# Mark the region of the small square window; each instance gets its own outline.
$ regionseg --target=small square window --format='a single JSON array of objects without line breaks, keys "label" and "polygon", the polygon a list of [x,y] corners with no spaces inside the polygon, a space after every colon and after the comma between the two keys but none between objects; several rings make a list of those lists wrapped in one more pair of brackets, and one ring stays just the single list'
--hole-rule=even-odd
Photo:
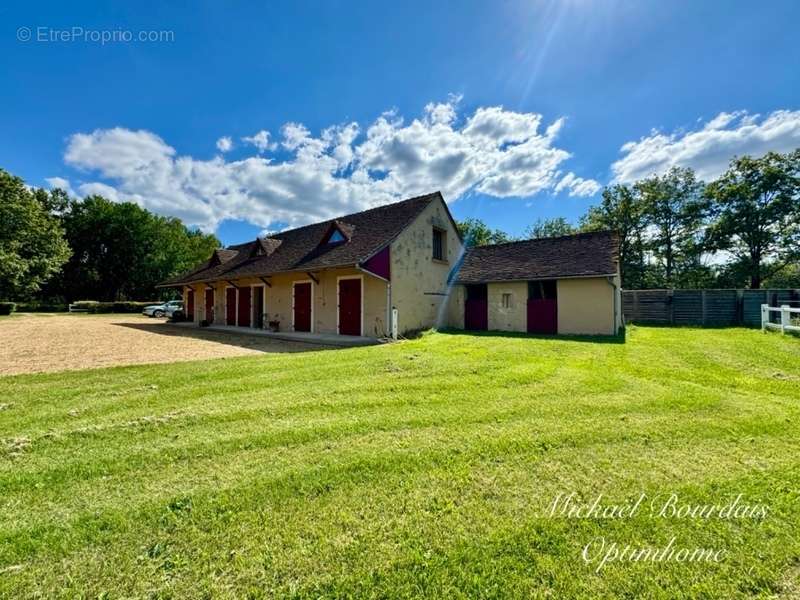
[{"label": "small square window", "polygon": [[512,297],[512,293],[503,293],[501,299],[502,304],[502,308],[507,309],[511,308]]}]

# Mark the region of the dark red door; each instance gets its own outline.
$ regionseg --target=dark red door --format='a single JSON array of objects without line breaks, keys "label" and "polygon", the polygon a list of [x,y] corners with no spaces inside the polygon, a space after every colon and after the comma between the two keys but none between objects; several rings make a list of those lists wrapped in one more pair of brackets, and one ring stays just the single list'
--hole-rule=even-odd
[{"label": "dark red door", "polygon": [[236,324],[236,289],[231,287],[226,289],[226,325],[233,326]]},{"label": "dark red door", "polygon": [[558,330],[557,317],[557,282],[553,280],[545,280],[541,281],[531,281],[528,285],[527,320],[527,329],[528,333],[547,334],[556,334]]},{"label": "dark red door", "polygon": [[205,289],[205,320],[209,322],[209,323],[213,322],[214,316],[214,289]]},{"label": "dark red door", "polygon": [[312,286],[309,281],[304,283],[295,283],[294,288],[294,331],[311,332],[311,303],[312,297],[311,290]]},{"label": "dark red door", "polygon": [[553,299],[529,299],[527,306],[527,330],[530,333],[547,334],[557,334],[557,300]]},{"label": "dark red door", "polygon": [[362,335],[361,328],[361,279],[341,279],[339,282],[339,333],[343,335]]},{"label": "dark red door", "polygon": [[475,285],[466,285],[466,291],[467,295],[465,303],[465,330],[488,330],[488,294],[486,284],[477,284]]},{"label": "dark red door", "polygon": [[251,320],[251,287],[240,287],[238,294],[238,325],[242,327],[249,327]]},{"label": "dark red door", "polygon": [[187,292],[186,315],[189,319],[194,320],[194,290],[190,288]]}]

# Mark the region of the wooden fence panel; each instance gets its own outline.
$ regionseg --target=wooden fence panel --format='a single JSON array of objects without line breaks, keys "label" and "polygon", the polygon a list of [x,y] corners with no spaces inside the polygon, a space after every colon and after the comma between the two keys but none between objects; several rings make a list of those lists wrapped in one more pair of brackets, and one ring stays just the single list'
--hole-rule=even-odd
[{"label": "wooden fence panel", "polygon": [[717,289],[706,290],[623,290],[623,312],[626,322],[636,322],[644,324],[662,324],[724,326],[736,325],[761,326],[761,304],[765,303],[774,306],[788,305],[800,308],[800,290],[796,289],[777,290]]},{"label": "wooden fence panel", "polygon": [[671,323],[669,290],[643,290],[637,292],[635,300],[636,312],[640,319],[649,323],[664,324]]},{"label": "wooden fence panel", "polygon": [[769,303],[768,295],[766,290],[743,290],[742,324],[750,326],[761,326],[761,304]]},{"label": "wooden fence panel", "polygon": [[672,322],[677,325],[685,325],[702,324],[703,305],[702,290],[674,290],[672,297],[672,310],[673,317]]},{"label": "wooden fence panel", "polygon": [[738,294],[737,290],[704,290],[706,301],[706,306],[703,324],[713,326],[724,326],[735,325],[739,323],[739,316]]}]

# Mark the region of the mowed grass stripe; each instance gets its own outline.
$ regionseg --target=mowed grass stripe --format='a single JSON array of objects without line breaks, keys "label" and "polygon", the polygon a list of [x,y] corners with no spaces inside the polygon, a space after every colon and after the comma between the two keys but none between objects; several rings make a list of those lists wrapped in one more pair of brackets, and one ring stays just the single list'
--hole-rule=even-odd
[{"label": "mowed grass stripe", "polygon": [[[316,596],[425,594],[445,597],[559,593],[564,596],[641,590],[642,581],[663,583],[672,596],[712,590],[733,596],[774,590],[798,552],[788,533],[800,525],[790,510],[797,471],[798,341],[751,331],[633,328],[625,345],[572,340],[432,334],[415,341],[384,347],[2,378],[0,388],[14,405],[2,413],[1,436],[29,438],[28,447],[0,459],[1,564],[15,568],[0,581],[0,591],[129,595],[178,594]],[[601,578],[579,562],[574,546],[584,534],[608,530],[607,523],[547,521],[536,514],[548,494],[574,489],[588,496],[600,490],[619,498],[641,491],[682,490],[708,502],[739,486],[762,496],[769,490],[776,518],[763,525],[744,524],[718,532],[719,524],[618,522],[609,531],[630,538],[677,532],[692,541],[720,540],[739,552],[731,563],[705,571],[667,565],[644,574],[635,566],[617,565]],[[745,559],[746,544],[756,545],[763,560],[755,577],[729,580]],[[522,540],[531,546],[508,558],[502,540]]]}]

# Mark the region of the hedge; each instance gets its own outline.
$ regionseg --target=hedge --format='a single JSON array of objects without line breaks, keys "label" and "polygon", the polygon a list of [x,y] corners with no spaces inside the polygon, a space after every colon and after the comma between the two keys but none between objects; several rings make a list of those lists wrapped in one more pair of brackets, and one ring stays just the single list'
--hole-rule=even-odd
[{"label": "hedge", "polygon": [[36,303],[18,303],[16,309],[17,312],[68,312],[68,304]]},{"label": "hedge", "polygon": [[[160,301],[147,301],[149,302],[135,301],[103,302],[83,300],[72,303],[73,307],[86,312],[94,314],[99,313],[140,313],[145,306],[163,303]],[[18,312],[68,312],[69,308],[69,304],[51,303],[17,303],[5,302],[0,304],[0,314],[9,314],[15,310]],[[10,310],[1,307],[6,304],[13,306]]]},{"label": "hedge", "polygon": [[17,305],[13,302],[0,302],[0,315],[10,315],[15,309]]},{"label": "hedge", "polygon": [[79,301],[72,304],[73,308],[84,310],[91,314],[102,313],[140,313],[145,306],[162,303],[157,301],[145,302],[135,302],[131,301],[111,302]]}]

